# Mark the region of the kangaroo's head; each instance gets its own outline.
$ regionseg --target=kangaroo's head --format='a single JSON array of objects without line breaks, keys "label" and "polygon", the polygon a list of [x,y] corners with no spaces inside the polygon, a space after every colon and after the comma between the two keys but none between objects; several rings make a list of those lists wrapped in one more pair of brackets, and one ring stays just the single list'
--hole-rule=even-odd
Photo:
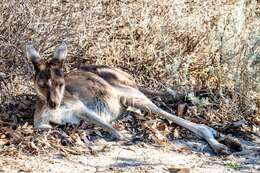
[{"label": "kangaroo's head", "polygon": [[27,45],[26,48],[27,57],[30,59],[34,67],[35,73],[34,79],[35,81],[35,86],[36,92],[39,98],[40,99],[45,102],[50,109],[57,109],[60,105],[62,101],[64,93],[65,88],[64,71],[64,64],[67,54],[67,48],[65,43],[62,43],[61,45],[57,47],[54,53],[54,57],[49,60],[46,60],[41,57],[36,49],[31,45]]}]

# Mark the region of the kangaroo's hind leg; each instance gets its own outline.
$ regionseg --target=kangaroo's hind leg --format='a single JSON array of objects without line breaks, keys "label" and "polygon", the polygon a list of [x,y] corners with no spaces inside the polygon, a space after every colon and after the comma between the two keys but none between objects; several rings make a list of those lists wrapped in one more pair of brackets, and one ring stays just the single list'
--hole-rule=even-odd
[{"label": "kangaroo's hind leg", "polygon": [[137,89],[125,86],[121,86],[123,87],[118,87],[116,88],[121,97],[121,102],[126,106],[130,106],[141,109],[146,110],[150,112],[158,114],[191,131],[208,142],[215,152],[219,154],[229,154],[229,152],[228,148],[224,145],[218,142],[218,141],[214,138],[219,136],[220,134],[216,131],[214,129],[202,124],[197,124],[176,116],[165,111],[158,107],[142,93],[138,90]]}]

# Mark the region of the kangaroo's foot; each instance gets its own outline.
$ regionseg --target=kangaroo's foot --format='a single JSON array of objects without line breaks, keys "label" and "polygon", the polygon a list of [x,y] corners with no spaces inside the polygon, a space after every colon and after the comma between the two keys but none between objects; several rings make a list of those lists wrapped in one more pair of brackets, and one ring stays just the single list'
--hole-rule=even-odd
[{"label": "kangaroo's foot", "polygon": [[242,147],[240,143],[237,139],[218,133],[217,131],[212,128],[202,124],[197,124],[199,125],[194,125],[192,131],[197,135],[202,138],[206,140],[214,151],[219,155],[226,155],[231,154],[231,149],[234,150],[242,150]]}]

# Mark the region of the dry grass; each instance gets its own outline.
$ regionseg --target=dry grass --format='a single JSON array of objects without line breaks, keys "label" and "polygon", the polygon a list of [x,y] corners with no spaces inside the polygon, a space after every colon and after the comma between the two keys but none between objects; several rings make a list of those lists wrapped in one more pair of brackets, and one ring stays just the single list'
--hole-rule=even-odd
[{"label": "dry grass", "polygon": [[54,48],[60,41],[65,40],[69,47],[69,57],[68,70],[76,68],[80,65],[92,63],[109,65],[118,67],[128,72],[134,76],[139,84],[157,90],[168,88],[187,91],[187,98],[197,109],[187,110],[190,118],[210,124],[245,119],[251,127],[259,123],[260,99],[260,19],[260,4],[255,0],[212,0],[206,1],[200,0],[196,1],[184,0],[130,0],[126,1],[112,0],[97,1],[93,0],[47,0],[43,1],[37,0],[2,0],[0,7],[0,102],[0,113],[3,120],[8,119],[15,123],[19,122],[23,123],[32,116],[32,109],[33,89],[31,79],[33,72],[32,67],[24,54],[25,45],[32,42],[46,58],[51,56]]}]

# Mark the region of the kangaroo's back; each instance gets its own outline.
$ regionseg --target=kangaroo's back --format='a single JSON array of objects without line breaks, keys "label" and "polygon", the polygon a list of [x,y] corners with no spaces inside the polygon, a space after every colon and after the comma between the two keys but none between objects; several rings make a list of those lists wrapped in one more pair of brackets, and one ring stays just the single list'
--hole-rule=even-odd
[{"label": "kangaroo's back", "polygon": [[81,69],[79,70],[93,73],[99,76],[109,83],[110,84],[114,86],[121,85],[129,86],[135,88],[137,88],[137,85],[134,78],[132,76],[125,72],[117,68],[111,67],[104,65],[85,65],[79,68]]}]

